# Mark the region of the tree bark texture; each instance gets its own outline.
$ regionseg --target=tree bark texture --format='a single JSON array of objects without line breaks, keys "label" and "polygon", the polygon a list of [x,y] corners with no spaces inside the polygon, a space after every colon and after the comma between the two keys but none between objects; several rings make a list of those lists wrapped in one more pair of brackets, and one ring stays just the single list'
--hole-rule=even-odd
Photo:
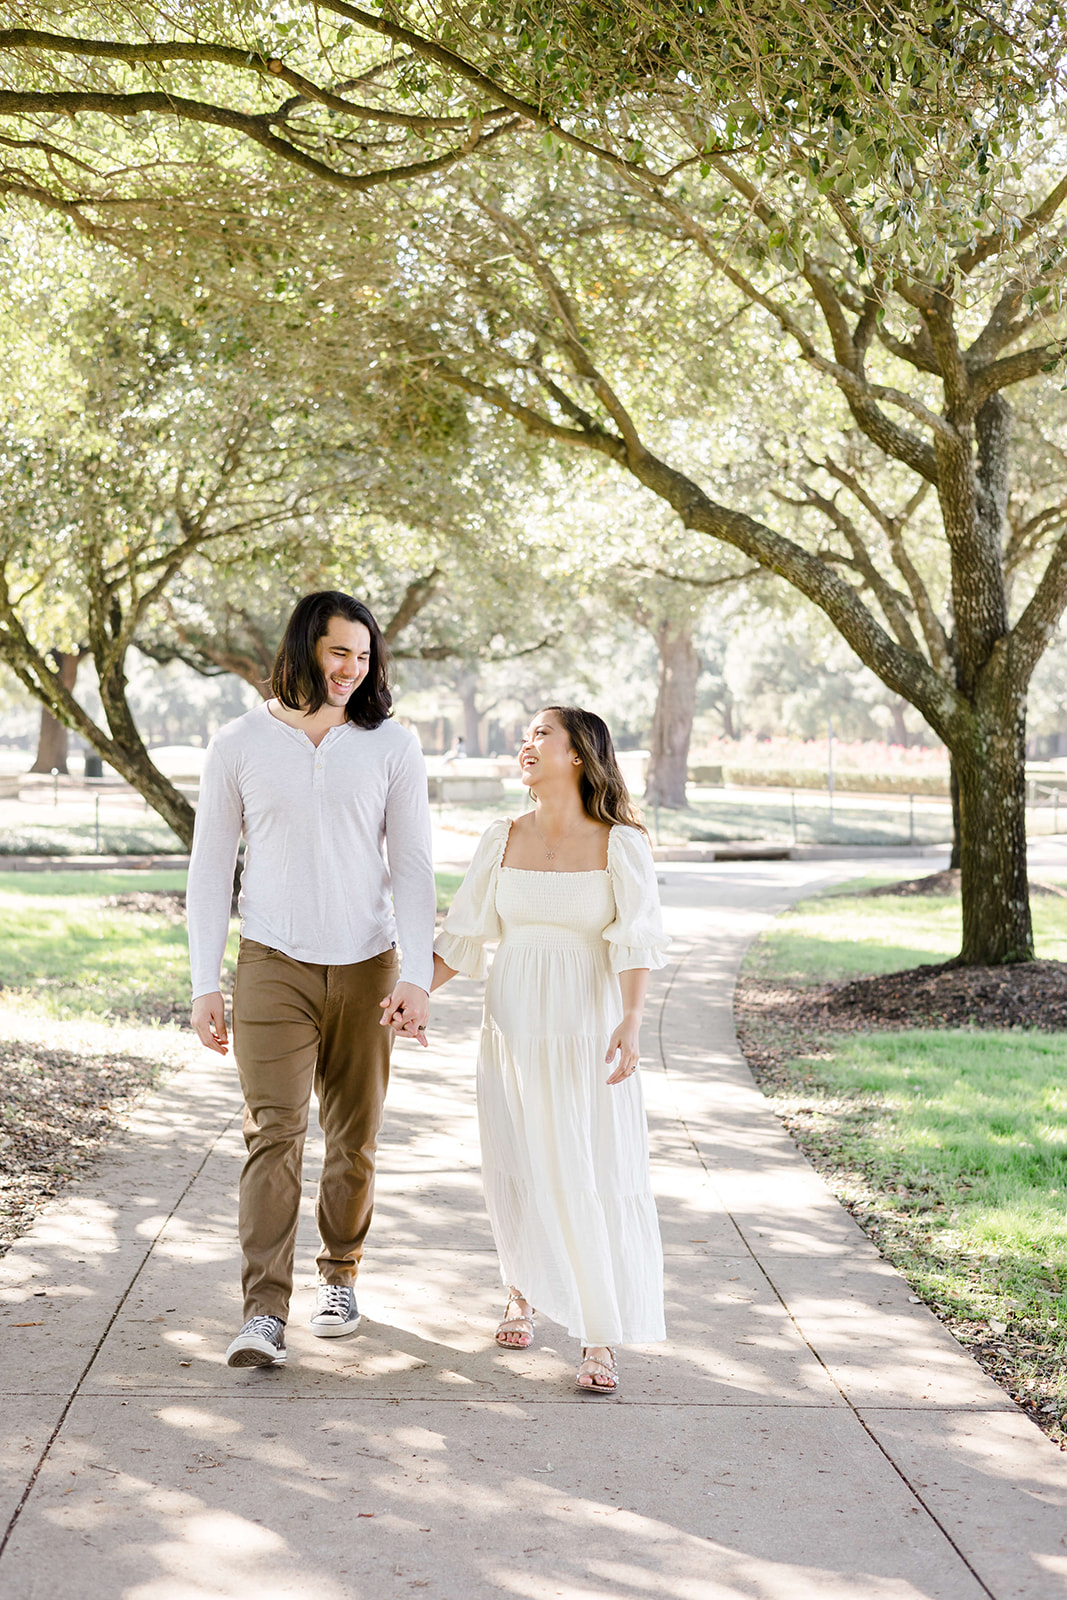
[{"label": "tree bark texture", "polygon": [[483,716],[478,708],[477,701],[478,681],[476,673],[463,678],[459,689],[463,715],[465,748],[468,756],[479,757],[483,754],[481,736]]},{"label": "tree bark texture", "polygon": [[1006,685],[1000,698],[976,724],[971,741],[957,744],[952,757],[959,787],[961,885],[967,885],[963,898],[963,933],[959,962],[963,965],[993,965],[1032,959],[1034,952],[1027,874],[1025,816],[1025,697]]},{"label": "tree bark texture", "polygon": [[[100,691],[110,733],[99,727],[77,701],[60,676],[34,648],[8,603],[3,577],[0,572],[0,613],[7,627],[0,629],[1,655],[22,683],[62,725],[77,733],[127,781],[169,825],[187,849],[191,849],[195,814],[192,805],[153,764],[135,725],[125,698],[126,677],[112,655],[110,668],[100,675]],[[98,664],[105,652],[93,651]]]},{"label": "tree bark texture", "polygon": [[[64,775],[68,773],[69,728],[54,716],[47,706],[42,704],[38,744],[36,758],[29,772],[48,774],[54,771]],[[75,687],[78,668],[81,658],[81,652],[64,652],[56,650],[52,652],[61,684],[72,694]]]},{"label": "tree bark texture", "polygon": [[683,621],[664,621],[654,630],[659,657],[657,696],[650,740],[650,756],[645,795],[648,802],[671,808],[684,808],[687,803],[687,769],[697,686],[701,665],[699,654],[694,645],[692,623],[687,619]]},{"label": "tree bark texture", "polygon": [[[989,965],[1033,956],[1027,889],[1024,795],[1025,704],[1031,676],[1067,607],[1067,533],[1042,547],[1043,568],[1018,618],[1010,616],[1007,563],[1012,412],[1002,390],[1055,367],[1067,354],[1067,340],[1053,337],[1026,303],[1026,287],[1006,261],[977,334],[964,326],[982,300],[967,281],[971,272],[1015,246],[996,226],[956,261],[960,277],[904,273],[890,292],[881,268],[869,269],[866,245],[855,252],[868,284],[840,291],[840,263],[801,251],[795,284],[806,298],[805,316],[761,280],[747,277],[733,246],[687,197],[627,174],[627,183],[653,214],[666,215],[718,275],[774,319],[803,362],[835,388],[868,446],[913,476],[905,502],[886,503],[862,469],[828,456],[799,469],[801,497],[782,499],[821,514],[833,537],[815,542],[804,525],[793,538],[745,510],[718,502],[695,479],[649,449],[626,402],[596,360],[581,305],[526,220],[488,210],[502,242],[538,286],[529,328],[541,344],[547,317],[557,364],[540,381],[544,396],[532,400],[527,367],[515,368],[516,383],[462,370],[466,357],[433,359],[435,376],[511,417],[534,435],[607,457],[674,510],[685,528],[725,544],[784,580],[822,611],[864,664],[896,695],[914,705],[951,752],[958,786],[958,847],[965,918],[961,962]],[[908,522],[930,488],[937,494],[951,588],[948,618],[908,550]],[[723,155],[707,161],[744,206],[750,236],[766,244],[789,225],[777,209],[777,190]],[[665,709],[674,669],[663,658],[649,794],[680,799],[680,740]],[[867,371],[870,354],[882,347],[918,375],[911,389],[884,383]],[[1031,234],[1047,227],[1067,200],[1067,178],[1060,179],[1025,222]],[[907,332],[903,337],[882,321],[888,291]],[[936,402],[928,394],[931,373],[941,389]]]},{"label": "tree bark texture", "polygon": [[950,786],[952,829],[952,842],[950,860],[950,869],[960,869],[961,863],[960,794],[959,779],[955,759],[950,756]]}]

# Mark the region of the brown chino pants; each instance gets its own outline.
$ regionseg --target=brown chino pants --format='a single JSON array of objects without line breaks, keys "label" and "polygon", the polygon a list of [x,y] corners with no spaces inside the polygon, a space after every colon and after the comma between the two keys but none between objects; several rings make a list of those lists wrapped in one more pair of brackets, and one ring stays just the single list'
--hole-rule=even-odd
[{"label": "brown chino pants", "polygon": [[315,1210],[322,1246],[316,1262],[322,1282],[354,1284],[373,1209],[374,1161],[388,1081],[392,1031],[380,1026],[380,1002],[395,985],[399,962],[394,948],[357,964],[331,966],[302,962],[251,940],[241,940],[233,996],[234,1049],[245,1106],[243,1132],[248,1153],[240,1181],[239,1234],[243,1258],[244,1315],[288,1316],[302,1180],[302,1159],[312,1088],[316,1091],[326,1148]]}]

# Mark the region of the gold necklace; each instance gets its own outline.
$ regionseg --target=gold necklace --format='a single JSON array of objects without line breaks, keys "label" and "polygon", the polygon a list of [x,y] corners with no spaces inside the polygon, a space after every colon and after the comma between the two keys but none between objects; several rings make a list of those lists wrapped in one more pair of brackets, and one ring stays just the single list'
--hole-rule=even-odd
[{"label": "gold necklace", "polygon": [[[531,819],[535,830],[541,840],[548,860],[554,861],[556,857],[556,850],[550,849],[548,843],[535,820]],[[557,847],[580,825],[577,821],[561,835],[557,842]]]}]

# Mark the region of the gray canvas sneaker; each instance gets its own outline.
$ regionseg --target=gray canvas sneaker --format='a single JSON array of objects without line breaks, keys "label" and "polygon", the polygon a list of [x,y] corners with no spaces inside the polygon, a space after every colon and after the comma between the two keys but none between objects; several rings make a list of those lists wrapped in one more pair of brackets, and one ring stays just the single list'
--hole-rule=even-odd
[{"label": "gray canvas sneaker", "polygon": [[318,1337],[337,1337],[353,1333],[358,1327],[361,1320],[354,1291],[350,1285],[327,1284],[318,1286],[317,1297],[317,1308],[310,1320],[311,1331]]},{"label": "gray canvas sneaker", "polygon": [[249,1319],[229,1346],[226,1353],[227,1366],[240,1368],[251,1367],[263,1367],[283,1363],[287,1360],[284,1336],[285,1324],[280,1318],[266,1315],[256,1315]]}]

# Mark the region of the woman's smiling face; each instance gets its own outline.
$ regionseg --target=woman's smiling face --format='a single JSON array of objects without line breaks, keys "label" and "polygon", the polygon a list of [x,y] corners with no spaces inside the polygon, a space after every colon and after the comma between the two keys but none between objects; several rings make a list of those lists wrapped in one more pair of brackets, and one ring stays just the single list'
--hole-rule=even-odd
[{"label": "woman's smiling face", "polygon": [[519,759],[522,782],[529,787],[546,780],[564,777],[576,779],[580,771],[581,764],[574,752],[569,736],[555,712],[544,709],[532,720],[520,748]]}]

